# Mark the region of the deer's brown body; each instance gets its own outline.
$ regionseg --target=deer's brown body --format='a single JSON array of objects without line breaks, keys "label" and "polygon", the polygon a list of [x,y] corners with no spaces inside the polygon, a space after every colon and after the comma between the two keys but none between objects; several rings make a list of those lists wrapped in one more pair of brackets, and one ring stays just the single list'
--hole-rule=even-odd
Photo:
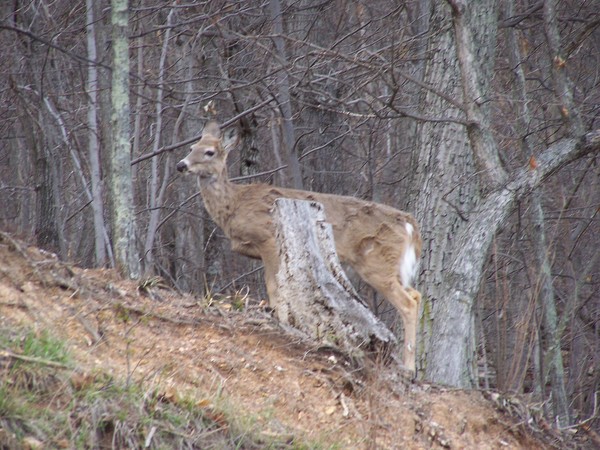
[{"label": "deer's brown body", "polygon": [[219,125],[211,121],[206,126],[202,137],[191,149],[191,153],[176,165],[179,171],[188,171],[199,175],[201,192],[207,211],[230,239],[234,250],[249,257],[262,259],[265,267],[265,281],[270,295],[276,287],[276,277],[279,262],[271,211],[276,198],[286,198],[316,201],[323,204],[326,217],[333,229],[336,250],[341,261],[351,266],[361,278],[375,289],[396,307],[403,320],[405,333],[403,365],[413,372],[415,368],[415,348],[418,308],[421,295],[410,287],[416,272],[421,251],[421,240],[417,223],[411,215],[388,206],[362,200],[352,197],[273,187],[265,184],[238,185],[230,182],[227,175],[226,160],[229,144],[222,141]]}]

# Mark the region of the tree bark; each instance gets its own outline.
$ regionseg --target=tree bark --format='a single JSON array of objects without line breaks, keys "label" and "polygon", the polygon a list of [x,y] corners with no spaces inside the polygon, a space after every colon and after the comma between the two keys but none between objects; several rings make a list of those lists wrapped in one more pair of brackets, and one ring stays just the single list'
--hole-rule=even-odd
[{"label": "tree bark", "polygon": [[[535,263],[537,271],[538,296],[543,309],[545,332],[547,337],[546,354],[548,361],[544,366],[549,368],[551,376],[552,402],[555,417],[558,417],[561,427],[569,424],[569,408],[565,386],[564,367],[561,349],[554,290],[552,282],[551,267],[546,236],[546,228],[542,203],[542,188],[537,188],[532,191],[530,216],[534,227],[528,232],[533,248],[533,254],[531,258]],[[528,132],[532,120],[528,105],[521,53],[514,28],[507,28],[507,46],[509,53],[509,60],[514,72],[515,107],[518,119],[517,123],[519,134],[523,137],[521,143],[523,154],[530,159],[535,157]],[[514,13],[514,1],[506,4],[506,17],[512,17]],[[545,390],[545,377],[542,377],[540,391]]]},{"label": "tree bark", "polygon": [[[489,99],[491,75],[493,68],[497,18],[495,0],[487,0],[468,4],[460,0],[447,0],[451,7],[452,24],[450,41],[457,58],[457,63],[452,68],[456,71],[445,76],[455,76],[460,82],[464,112],[466,116],[466,127],[459,127],[458,134],[468,141],[468,159],[472,160],[479,183],[476,189],[473,182],[461,181],[461,188],[467,187],[466,204],[476,206],[482,193],[493,191],[503,185],[506,179],[506,174],[499,160],[497,145],[491,131],[491,109]],[[433,342],[430,348],[426,374],[430,380],[462,387],[469,387],[475,384],[475,340],[473,306],[484,262],[493,233],[480,241],[468,231],[473,219],[470,208],[465,208],[459,203],[455,203],[463,212],[462,221],[456,222],[451,233],[450,247],[453,252],[444,269],[443,300],[432,306],[433,319],[431,335]],[[442,192],[444,196],[455,188],[446,182]],[[473,247],[474,253],[463,253],[464,245]],[[499,226],[496,221],[494,231]],[[476,273],[478,278],[470,278]],[[488,217],[481,217],[486,222]]]},{"label": "tree bark", "polygon": [[497,144],[492,133],[490,91],[495,58],[497,27],[497,2],[493,0],[480,0],[468,6],[464,0],[448,0],[452,7],[452,18],[455,44],[467,123],[466,130],[472,150],[477,172],[481,182],[480,187],[485,193],[503,184],[507,175],[500,161]]},{"label": "tree bark", "polygon": [[276,96],[281,114],[281,122],[282,148],[285,161],[287,165],[286,174],[286,178],[283,185],[299,189],[303,188],[302,176],[298,158],[295,152],[295,137],[294,126],[292,118],[292,107],[289,82],[289,78],[286,67],[287,61],[283,38],[283,23],[280,0],[269,0],[269,13],[273,22],[273,41],[275,45],[275,51],[281,67],[277,73],[277,92]]},{"label": "tree bark", "polygon": [[564,122],[567,126],[570,134],[574,137],[583,132],[583,125],[580,116],[575,107],[573,96],[573,87],[566,70],[567,62],[561,51],[560,33],[558,26],[558,18],[556,8],[557,0],[544,0],[543,5],[544,29],[549,50],[551,73],[553,83],[554,93],[559,103],[559,110]]},{"label": "tree bark", "polygon": [[133,188],[131,170],[130,137],[129,74],[128,16],[128,0],[112,0],[112,11],[111,15],[112,27],[113,62],[111,100],[112,106],[111,122],[112,126],[112,140],[110,164],[111,178],[110,182],[112,205],[112,223],[113,243],[116,266],[120,273],[134,279],[140,276],[140,265],[136,239],[133,198]]},{"label": "tree bark", "polygon": [[[432,381],[462,387],[470,387],[475,384],[474,335],[473,306],[480,283],[483,267],[492,238],[508,215],[515,201],[531,193],[546,177],[571,160],[597,147],[597,135],[591,135],[558,141],[539,155],[537,169],[526,168],[509,176],[500,165],[496,143],[490,131],[491,111],[488,102],[497,19],[493,2],[472,2],[468,7],[463,0],[448,0],[449,8],[437,3],[431,20],[432,37],[429,48],[434,54],[426,73],[426,83],[437,89],[442,89],[454,98],[462,98],[462,106],[456,116],[466,116],[465,126],[454,124],[423,124],[421,131],[422,141],[420,164],[421,183],[416,211],[423,228],[425,271],[421,280],[424,303],[424,328],[430,335],[427,350],[426,377]],[[456,110],[429,90],[422,105],[437,114],[447,116]]]},{"label": "tree bark", "polygon": [[55,174],[52,170],[52,157],[49,152],[45,147],[45,142],[41,142],[37,141],[34,146],[35,156],[35,179],[37,182],[35,187],[36,197],[36,213],[35,230],[36,244],[41,247],[47,250],[59,253],[60,249],[60,241],[58,220],[57,213],[57,202],[54,193],[54,186],[57,180]]},{"label": "tree bark", "polygon": [[[469,141],[463,125],[457,122],[465,118],[465,111],[430,90],[426,90],[420,101],[422,112],[458,120],[445,123],[423,122],[418,127],[417,147],[419,151],[415,190],[412,197],[416,199],[414,210],[421,227],[423,239],[422,273],[419,282],[423,308],[420,330],[421,338],[418,352],[419,366],[425,367],[425,378],[444,383],[462,385],[458,380],[448,378],[443,372],[443,367],[467,368],[466,342],[461,338],[459,351],[445,352],[438,344],[446,334],[462,333],[466,339],[472,339],[471,307],[464,304],[454,305],[448,298],[448,286],[446,278],[446,268],[453,262],[458,246],[454,235],[466,225],[466,216],[475,206],[479,199],[478,183]],[[435,3],[430,21],[430,39],[428,45],[428,53],[433,55],[426,68],[424,82],[454,99],[457,105],[462,104],[463,95],[451,21],[450,8],[443,4]],[[454,344],[459,344],[457,335]],[[445,325],[449,330],[442,330]]]},{"label": "tree bark", "polygon": [[[150,212],[150,219],[148,225],[144,247],[144,269],[146,273],[152,273],[154,262],[153,248],[161,212],[160,204],[162,204],[168,181],[171,164],[171,152],[166,157],[166,161],[164,167],[163,180],[159,189],[159,157],[152,158],[151,163],[151,178],[149,184],[149,201],[148,208]],[[163,124],[163,94],[164,88],[165,68],[173,19],[175,13],[175,9],[171,8],[167,17],[166,30],[163,36],[163,43],[158,71],[159,71],[156,102],[155,109],[156,117],[153,150],[155,153],[160,146],[161,142]]]},{"label": "tree bark", "polygon": [[[98,105],[97,92],[99,87],[98,78],[98,68],[93,64],[89,64],[86,85],[88,100],[88,152],[90,164],[90,170],[95,249],[95,265],[102,267],[107,263],[107,247],[110,251],[104,219],[103,193],[101,176],[100,147],[99,143],[100,133],[98,125],[97,112]],[[93,61],[97,60],[94,2],[90,0],[86,0],[86,25],[87,53],[88,59]]]},{"label": "tree bark", "polygon": [[276,289],[270,298],[280,322],[293,326],[323,345],[332,345],[352,354],[356,354],[357,350],[369,350],[382,346],[389,347],[395,344],[396,340],[393,334],[371,312],[358,296],[341,268],[335,249],[331,225],[326,222],[323,207],[319,203],[297,200],[277,199],[272,213],[276,228],[276,236],[279,253],[279,270],[276,276]]},{"label": "tree bark", "polygon": [[[174,236],[174,252],[175,256],[171,270],[178,287],[185,291],[197,291],[201,296],[206,294],[207,281],[204,274],[205,270],[204,260],[205,238],[204,227],[207,220],[200,215],[194,215],[179,213],[176,221],[169,221],[168,226]],[[194,93],[198,88],[199,82],[194,76],[194,63],[197,52],[197,46],[202,45],[202,40],[195,37],[185,42],[185,58],[179,59],[176,64],[177,72],[183,74],[184,80],[185,99],[175,124],[172,140],[173,145],[182,140],[180,136],[194,136],[202,127],[200,105],[193,103]],[[196,182],[188,184],[187,189],[183,187],[175,190],[174,197],[180,209],[192,202],[194,210],[201,211],[203,207]],[[202,32],[198,30],[198,35]]]},{"label": "tree bark", "polygon": [[[532,193],[545,179],[570,162],[588,153],[600,150],[600,132],[586,134],[582,139],[564,139],[552,145],[541,154],[536,169],[524,168],[516,173],[512,180],[501,189],[495,191],[482,200],[474,213],[470,215],[466,226],[455,236],[458,252],[444,272],[444,285],[446,296],[439,310],[446,314],[443,320],[438,320],[432,330],[432,334],[435,339],[435,355],[439,355],[428,367],[428,375],[430,379],[455,386],[471,387],[472,374],[468,372],[470,365],[468,350],[473,331],[472,324],[472,308],[478,289],[489,247],[493,237],[510,212],[515,202]],[[444,353],[452,356],[446,359],[447,365],[442,365]]]}]

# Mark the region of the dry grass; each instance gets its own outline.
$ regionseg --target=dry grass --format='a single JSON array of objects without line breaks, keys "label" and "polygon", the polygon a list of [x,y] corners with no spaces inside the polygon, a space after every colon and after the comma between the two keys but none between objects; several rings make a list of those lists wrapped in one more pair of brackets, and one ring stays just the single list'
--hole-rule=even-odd
[{"label": "dry grass", "polygon": [[0,448],[191,448],[214,449],[282,449],[321,448],[317,443],[299,442],[291,435],[285,440],[260,435],[257,418],[240,415],[231,401],[218,388],[211,396],[199,401],[169,394],[137,382],[122,382],[101,371],[93,374],[79,372],[72,364],[66,343],[44,331],[5,329],[0,331],[0,339],[2,350],[0,380]]}]

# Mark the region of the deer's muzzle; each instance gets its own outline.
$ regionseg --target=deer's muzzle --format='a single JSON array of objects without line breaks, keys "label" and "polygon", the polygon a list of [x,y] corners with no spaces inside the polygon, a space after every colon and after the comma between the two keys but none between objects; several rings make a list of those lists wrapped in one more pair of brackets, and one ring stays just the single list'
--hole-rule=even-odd
[{"label": "deer's muzzle", "polygon": [[179,172],[183,172],[188,170],[187,162],[185,160],[181,160],[177,165],[176,167]]}]

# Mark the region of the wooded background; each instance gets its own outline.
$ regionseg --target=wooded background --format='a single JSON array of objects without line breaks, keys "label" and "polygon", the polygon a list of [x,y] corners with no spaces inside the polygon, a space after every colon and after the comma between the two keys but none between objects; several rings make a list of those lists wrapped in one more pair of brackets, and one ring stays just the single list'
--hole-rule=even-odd
[{"label": "wooded background", "polygon": [[[243,141],[229,158],[231,177],[371,199],[414,213],[421,224],[425,249],[417,286],[424,295],[418,365],[421,378],[462,387],[476,386],[523,394],[561,428],[581,422],[600,428],[597,405],[600,386],[600,183],[598,117],[600,110],[600,17],[597,0],[432,1],[342,0],[187,1],[145,0],[17,0],[0,2],[0,227],[84,267],[115,267],[133,278],[159,275],[181,291],[265,298],[259,263],[232,253],[225,238],[206,215],[193,177],[181,177],[174,169],[208,118],[203,106],[214,100],[220,120],[239,128]],[[395,312],[365,286],[358,286],[377,314],[395,328]]]}]

